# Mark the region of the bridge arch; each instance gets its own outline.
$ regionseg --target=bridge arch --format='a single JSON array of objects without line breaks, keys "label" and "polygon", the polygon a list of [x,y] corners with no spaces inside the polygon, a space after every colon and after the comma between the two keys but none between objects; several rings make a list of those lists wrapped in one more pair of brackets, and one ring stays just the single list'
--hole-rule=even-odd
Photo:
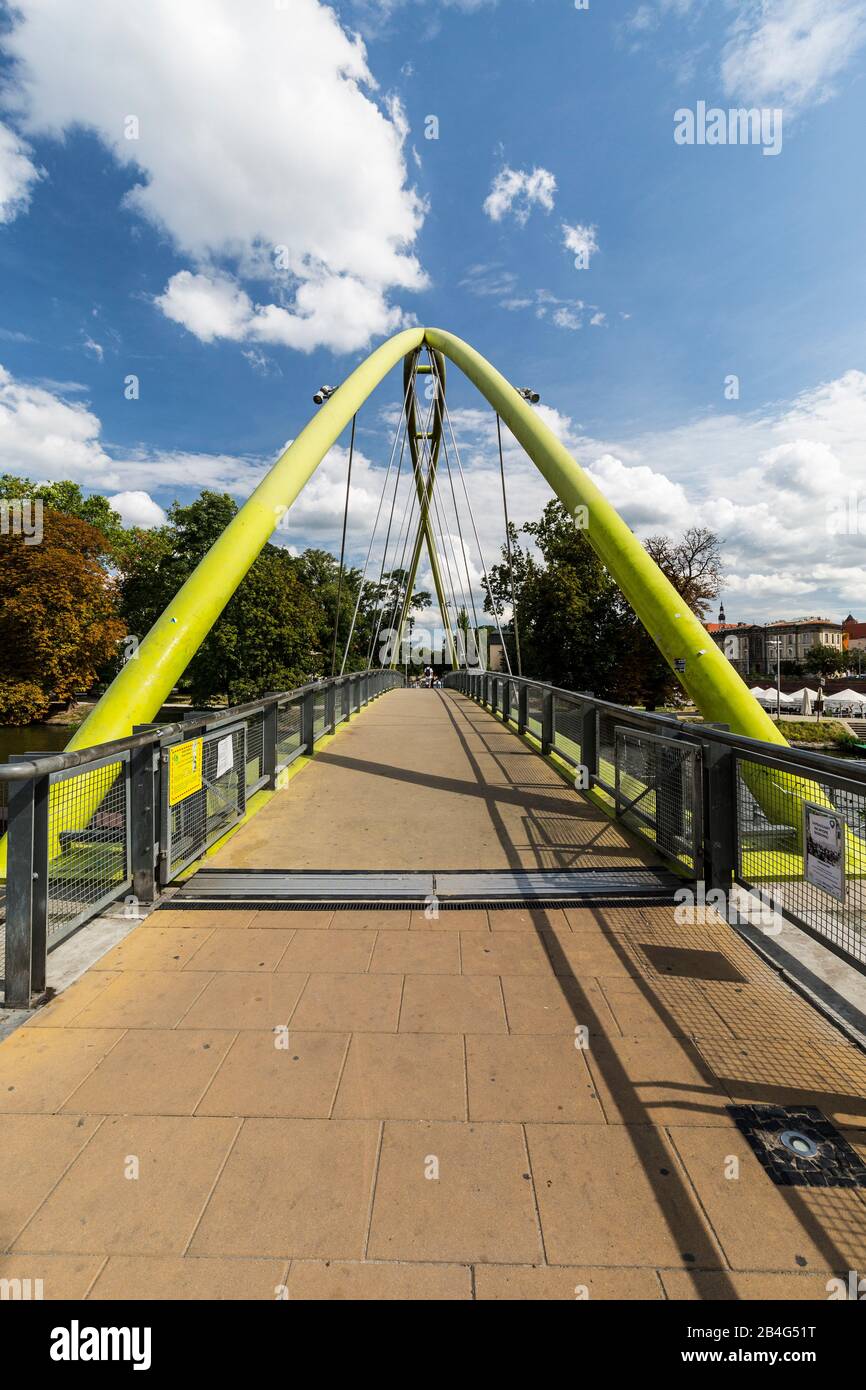
[{"label": "bridge arch", "polygon": [[129,735],[133,726],[153,719],[283,516],[362,404],[395,365],[424,347],[447,358],[465,374],[497,412],[571,514],[587,517],[586,536],[689,695],[706,719],[728,723],[735,732],[770,742],[786,742],[731,665],[623,520],[560,441],[503,376],[475,349],[452,333],[437,328],[414,328],[398,333],[375,349],[345,380],[280,457],[142,641],[136,659],[125,665],[69,744],[70,748],[93,746]]}]

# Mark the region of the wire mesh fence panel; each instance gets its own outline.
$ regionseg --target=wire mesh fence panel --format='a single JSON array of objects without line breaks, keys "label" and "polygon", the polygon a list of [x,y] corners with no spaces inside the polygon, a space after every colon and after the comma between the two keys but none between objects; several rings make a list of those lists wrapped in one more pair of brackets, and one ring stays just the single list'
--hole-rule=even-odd
[{"label": "wire mesh fence panel", "polygon": [[248,795],[259,787],[265,782],[263,754],[264,711],[254,712],[247,720],[246,739],[246,771],[245,784]]},{"label": "wire mesh fence panel", "polygon": [[196,740],[164,749],[163,806],[164,846],[161,850],[161,875],[163,882],[169,882],[184,867],[198,857],[244,815],[246,800],[245,768],[246,764],[245,726],[240,725],[230,729],[221,729]]},{"label": "wire mesh fence panel", "polygon": [[866,958],[866,782],[794,768],[783,770],[739,756],[737,760],[737,877],[743,885],[758,892],[778,910],[815,932],[862,966]]},{"label": "wire mesh fence panel", "polygon": [[509,684],[509,705],[508,714],[511,721],[516,722],[518,718],[519,708],[519,689],[513,682]]},{"label": "wire mesh fence panel", "polygon": [[543,696],[542,692],[538,687],[530,686],[528,690],[527,701],[527,730],[540,737],[542,730],[542,718]]},{"label": "wire mesh fence panel", "polygon": [[581,760],[583,704],[566,700],[557,695],[554,699],[554,749],[572,761],[579,764]]},{"label": "wire mesh fence panel", "polygon": [[599,713],[597,741],[598,771],[598,781],[607,792],[614,793],[616,778],[616,737],[615,733],[617,721],[615,717],[602,709]]},{"label": "wire mesh fence panel", "polygon": [[277,707],[276,764],[278,770],[286,766],[291,759],[297,754],[300,747],[300,707],[298,703],[291,703]]},{"label": "wire mesh fence panel", "polygon": [[313,726],[314,740],[318,738],[325,732],[326,724],[326,693],[323,691],[317,693],[314,699],[314,709]]},{"label": "wire mesh fence panel", "polygon": [[615,730],[615,797],[618,817],[646,838],[666,857],[674,860],[698,878],[703,869],[701,782],[702,774],[701,751],[698,745],[619,726]]},{"label": "wire mesh fence panel", "polygon": [[68,934],[131,886],[129,847],[129,763],[126,757],[79,771],[63,773],[51,778],[49,805],[47,904],[48,949],[52,949]]}]

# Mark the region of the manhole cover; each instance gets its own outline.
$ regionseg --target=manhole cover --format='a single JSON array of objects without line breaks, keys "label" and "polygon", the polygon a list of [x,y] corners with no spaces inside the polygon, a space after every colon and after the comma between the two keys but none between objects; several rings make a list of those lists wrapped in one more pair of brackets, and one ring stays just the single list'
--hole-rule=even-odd
[{"label": "manhole cover", "polygon": [[734,1121],[774,1183],[783,1186],[838,1187],[866,1187],[866,1165],[850,1144],[816,1107],[789,1108],[771,1105],[728,1106]]}]

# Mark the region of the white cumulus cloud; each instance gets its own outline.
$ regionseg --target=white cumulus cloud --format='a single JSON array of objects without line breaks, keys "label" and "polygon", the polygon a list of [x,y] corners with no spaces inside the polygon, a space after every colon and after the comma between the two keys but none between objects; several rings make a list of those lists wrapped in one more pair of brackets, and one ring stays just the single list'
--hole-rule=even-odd
[{"label": "white cumulus cloud", "polygon": [[832,95],[833,83],[866,39],[866,3],[862,0],[749,0],[733,27],[722,57],[722,76],[726,92],[756,103],[775,103],[791,109],[819,103]]},{"label": "white cumulus cloud", "polygon": [[534,167],[531,171],[514,169],[506,165],[495,176],[489,193],[483,204],[483,210],[492,221],[500,223],[507,214],[512,213],[519,225],[525,225],[534,206],[539,206],[548,213],[553,209],[556,190],[556,180],[553,174],[544,168]]},{"label": "white cumulus cloud", "polygon": [[[157,303],[200,337],[248,337],[305,349],[322,344],[342,351],[356,348],[403,320],[388,295],[424,288],[426,277],[412,248],[424,218],[424,206],[408,182],[403,146],[408,127],[399,102],[378,96],[363,42],[343,29],[334,10],[317,0],[239,6],[232,0],[150,0],[145,11],[108,0],[19,0],[6,47],[17,62],[10,97],[24,132],[60,138],[75,125],[91,130],[137,179],[125,202],[165,234],[192,265],[184,280],[174,276]],[[263,283],[262,302],[253,306],[239,280]]]},{"label": "white cumulus cloud", "polygon": [[29,205],[32,187],[42,175],[31,159],[29,146],[7,125],[0,121],[0,224],[10,222]]}]

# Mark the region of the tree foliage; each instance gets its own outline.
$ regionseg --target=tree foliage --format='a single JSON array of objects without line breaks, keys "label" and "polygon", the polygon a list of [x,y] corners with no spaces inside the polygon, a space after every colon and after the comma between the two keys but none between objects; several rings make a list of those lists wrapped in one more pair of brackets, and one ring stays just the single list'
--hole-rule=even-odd
[{"label": "tree foliage", "polygon": [[44,716],[53,701],[68,702],[76,692],[91,688],[101,667],[113,659],[126,628],[117,610],[116,586],[101,563],[106,547],[105,535],[88,521],[45,507],[43,513],[43,536],[39,544],[27,544],[22,536],[0,533],[0,650],[3,654],[0,687],[0,722],[23,724]]},{"label": "tree foliage", "polygon": [[[501,562],[491,568],[485,596],[485,610],[499,614],[512,605],[512,573],[523,671],[537,678],[568,688],[591,692],[602,698],[654,707],[669,699],[676,687],[675,677],[587,539],[560,501],[551,501],[538,521],[525,524],[521,530],[533,541],[538,555],[521,543],[515,527],[510,527],[511,569],[503,546]],[[689,606],[702,618],[722,584],[719,540],[705,528],[690,528],[679,541],[659,536],[651,538],[645,546]],[[516,656],[513,631],[505,631],[513,669]]]}]

